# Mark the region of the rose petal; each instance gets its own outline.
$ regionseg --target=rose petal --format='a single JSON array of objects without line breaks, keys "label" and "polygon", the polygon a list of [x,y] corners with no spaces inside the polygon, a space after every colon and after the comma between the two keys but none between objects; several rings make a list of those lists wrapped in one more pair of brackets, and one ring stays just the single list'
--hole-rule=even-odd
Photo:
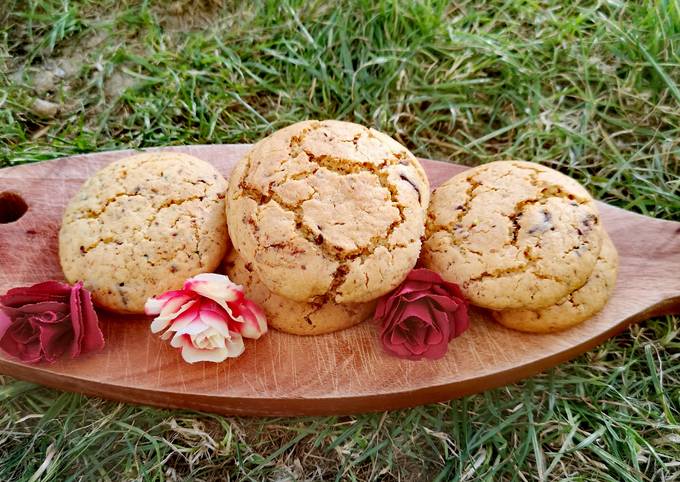
[{"label": "rose petal", "polygon": [[23,315],[43,314],[48,312],[59,313],[63,315],[68,315],[70,311],[70,305],[67,303],[55,301],[41,301],[43,302],[32,303],[17,307],[11,308],[6,308],[6,311],[9,316],[13,318]]},{"label": "rose petal", "polygon": [[229,311],[225,302],[234,302],[243,298],[243,287],[234,283],[226,276],[213,273],[203,273],[188,279],[184,284],[184,289],[192,291],[200,295],[213,300]]},{"label": "rose petal", "polygon": [[51,363],[61,356],[65,353],[73,338],[73,332],[69,322],[59,324],[46,324],[41,326],[39,330],[39,344],[44,360]]},{"label": "rose petal", "polygon": [[374,318],[377,320],[386,318],[392,312],[399,307],[401,300],[397,297],[387,297],[379,300],[374,313]]},{"label": "rose petal", "polygon": [[451,294],[461,299],[467,303],[467,300],[464,295],[461,289],[458,285],[454,283],[444,282],[443,285],[444,286],[448,289]]},{"label": "rose petal", "polygon": [[[209,327],[204,331],[204,332],[194,336],[192,336],[192,343],[195,348],[203,349],[220,348],[225,348],[227,339],[220,335],[219,335],[217,331]],[[206,347],[201,347],[197,342],[197,338],[204,336],[207,337],[212,345],[210,348]]]},{"label": "rose petal", "polygon": [[67,284],[55,281],[48,281],[28,287],[22,287],[10,289],[6,294],[0,297],[0,304],[10,307],[19,307],[29,303],[31,304],[48,301],[67,302],[72,288]]},{"label": "rose petal", "polygon": [[10,318],[0,307],[0,339],[2,339],[5,333],[9,328],[12,323],[11,319]]},{"label": "rose petal", "polygon": [[423,291],[428,292],[433,284],[425,282],[406,280],[391,296],[396,297],[402,297],[410,293]]},{"label": "rose petal", "polygon": [[27,318],[21,318],[14,322],[7,332],[6,336],[9,337],[17,343],[21,345],[28,345],[37,341],[39,344],[39,329]]},{"label": "rose petal", "polygon": [[[39,340],[39,333],[25,320],[20,320],[19,323],[13,321],[11,326],[7,329],[4,335],[0,340],[0,349],[26,363],[37,363],[42,359]],[[28,341],[26,342],[20,341],[23,339]],[[18,340],[16,335],[19,335]]]},{"label": "rose petal", "polygon": [[451,337],[451,339],[460,335],[469,328],[469,315],[466,306],[460,306],[458,310],[452,315],[454,323],[453,324],[455,328],[455,334],[453,328]]},{"label": "rose petal", "polygon": [[[173,348],[177,348],[182,347],[187,344],[193,344],[189,335],[183,334],[173,333],[172,338],[170,344]],[[163,336],[169,335],[167,334],[172,332],[166,332]]]},{"label": "rose petal", "polygon": [[432,318],[430,309],[429,305],[425,302],[418,302],[405,304],[405,308],[401,315],[403,319],[407,320],[412,318],[417,320],[421,323],[427,325],[432,324]]},{"label": "rose petal", "polygon": [[[191,304],[188,309],[182,311],[179,315],[175,317],[169,325],[167,330],[175,332],[182,329],[189,324],[195,320],[199,318],[200,310],[200,302],[194,300]],[[152,332],[153,330],[153,322],[152,324]]]},{"label": "rose petal", "polygon": [[28,345],[23,345],[17,346],[17,353],[10,353],[19,358],[22,362],[29,363],[37,363],[43,360],[43,355],[39,343],[32,343]]},{"label": "rose petal", "polygon": [[427,332],[425,337],[423,341],[425,345],[432,346],[432,345],[447,344],[449,340],[448,336],[450,331],[448,323],[445,321],[443,324],[439,325],[435,323]]},{"label": "rose petal", "polygon": [[407,281],[416,281],[427,282],[433,284],[440,284],[444,283],[444,281],[439,274],[435,272],[428,269],[422,268],[417,269],[413,269],[407,277]]},{"label": "rose petal", "polygon": [[71,326],[72,330],[71,348],[70,352],[72,357],[77,357],[80,353],[80,349],[84,335],[83,324],[83,315],[81,310],[80,295],[79,291],[82,287],[82,283],[77,283],[72,289],[70,295]]},{"label": "rose petal", "polygon": [[414,356],[408,348],[403,344],[392,345],[383,343],[382,346],[384,351],[390,354],[401,358],[414,359],[419,359]]},{"label": "rose petal", "polygon": [[222,314],[220,315],[228,318],[232,318],[231,317],[230,313],[225,310],[222,306],[213,300],[203,297],[199,297],[200,307],[201,310],[208,310],[216,312]]},{"label": "rose petal", "polygon": [[441,344],[429,345],[427,350],[423,353],[423,357],[433,360],[442,358],[447,353],[448,349],[448,343],[439,343]]},{"label": "rose petal", "polygon": [[169,301],[178,297],[187,294],[186,290],[171,290],[155,296],[148,298],[145,304],[145,313],[148,315],[152,315],[159,314],[165,304]]},{"label": "rose petal", "polygon": [[406,343],[409,341],[409,337],[407,331],[396,327],[386,334],[390,345],[401,345]]},{"label": "rose petal", "polygon": [[431,292],[419,290],[417,291],[411,291],[402,295],[398,300],[403,303],[407,301],[407,303],[416,301],[419,299],[430,296]]},{"label": "rose petal", "polygon": [[193,301],[198,301],[199,297],[194,294],[190,292],[181,292],[183,293],[174,297],[166,302],[158,316],[162,318],[169,318],[171,319],[182,311],[182,308],[189,304]]},{"label": "rose petal", "polygon": [[406,304],[398,304],[391,312],[387,313],[387,316],[382,320],[377,320],[382,323],[381,328],[381,334],[385,334],[386,332],[390,332],[399,322],[406,307]]},{"label": "rose petal", "polygon": [[182,349],[182,358],[189,363],[193,363],[201,361],[219,363],[224,361],[228,358],[232,358],[240,356],[243,352],[245,348],[242,338],[237,334],[230,340],[225,340],[225,347],[207,350],[203,350],[196,348],[190,343],[183,344]]},{"label": "rose petal", "polygon": [[379,321],[385,317],[388,311],[387,309],[388,305],[387,301],[388,301],[389,297],[383,297],[377,302],[376,307],[374,313],[374,319]]},{"label": "rose petal", "polygon": [[446,296],[450,297],[451,295],[450,291],[444,286],[442,285],[432,285],[432,287],[431,292],[436,295],[439,295]]},{"label": "rose petal", "polygon": [[170,345],[174,348],[181,348],[187,345],[193,346],[193,342],[190,335],[186,334],[182,334],[174,332],[171,340],[170,341]]},{"label": "rose petal", "polygon": [[413,326],[409,330],[410,339],[406,346],[414,355],[421,355],[427,349],[426,338],[430,327],[418,322],[421,320],[414,320]]},{"label": "rose petal", "polygon": [[70,313],[57,313],[49,311],[42,313],[37,313],[32,315],[26,316],[32,326],[37,329],[40,326],[45,325],[49,325],[62,323],[66,321],[70,322]]},{"label": "rose petal", "polygon": [[267,325],[265,313],[256,303],[248,299],[244,299],[240,306],[241,306],[241,314],[236,320],[242,322],[239,332],[243,337],[253,339],[258,339],[267,332]]},{"label": "rose petal", "polygon": [[[399,306],[398,310],[393,313],[393,322],[390,327],[386,322],[381,333],[381,339],[383,347],[386,351],[391,352],[397,356],[417,360],[426,349],[424,340],[429,328],[428,304],[424,303],[416,303],[414,304],[403,304]],[[424,316],[425,319],[420,319]]]},{"label": "rose petal", "polygon": [[429,297],[429,299],[432,305],[437,306],[439,310],[449,312],[456,312],[463,303],[459,300],[450,297],[438,295],[433,295]]},{"label": "rose petal", "polygon": [[230,333],[229,328],[229,321],[230,319],[224,310],[201,309],[199,316],[202,322],[207,326],[211,327],[221,334],[223,337],[228,338]]},{"label": "rose petal", "polygon": [[165,300],[159,299],[159,297],[151,297],[146,300],[144,307],[144,311],[146,315],[158,315],[161,311],[166,302]]},{"label": "rose petal", "polygon": [[184,290],[173,290],[154,297],[148,298],[145,304],[144,310],[146,315],[159,315],[163,314],[164,316],[177,310],[184,304],[190,300],[197,298],[191,292]]},{"label": "rose petal", "polygon": [[450,334],[453,330],[448,314],[445,312],[434,309],[430,310],[434,319],[433,328],[430,333],[431,337],[426,340],[427,345],[440,344],[447,344],[450,340]]},{"label": "rose petal", "polygon": [[229,353],[229,357],[232,358],[240,356],[244,352],[245,348],[243,337],[239,333],[231,332],[229,338],[225,339],[225,345]]},{"label": "rose petal", "polygon": [[184,345],[182,348],[181,355],[185,361],[191,364],[198,362],[210,362],[219,363],[225,361],[229,356],[229,350],[226,348],[217,348],[206,350],[197,349],[190,345]]},{"label": "rose petal", "polygon": [[[99,324],[98,316],[94,308],[90,292],[82,287],[82,283],[79,283],[74,289],[75,295],[72,291],[71,313],[73,324],[79,323],[81,327],[82,335],[77,352],[72,351],[71,356],[73,357],[102,350],[105,345],[104,335]],[[78,320],[73,320],[73,314],[76,310],[72,309],[75,302],[81,308],[77,311],[79,318]]]},{"label": "rose petal", "polygon": [[165,316],[160,315],[153,320],[150,326],[152,333],[157,333],[164,330],[174,321],[181,317],[190,316],[185,313],[193,308],[195,310],[198,308],[194,305],[198,304],[198,299],[193,299],[183,304],[176,312],[169,313]]},{"label": "rose petal", "polygon": [[205,331],[209,328],[200,318],[199,316],[187,323],[182,323],[180,327],[179,324],[173,324],[173,329],[171,330],[176,332],[176,336],[185,335],[196,335]]}]

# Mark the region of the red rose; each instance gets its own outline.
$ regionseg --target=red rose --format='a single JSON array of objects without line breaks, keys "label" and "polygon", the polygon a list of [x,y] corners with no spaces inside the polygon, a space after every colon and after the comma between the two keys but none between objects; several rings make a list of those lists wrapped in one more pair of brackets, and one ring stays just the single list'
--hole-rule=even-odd
[{"label": "red rose", "polygon": [[436,359],[443,357],[446,353],[449,341],[467,329],[469,325],[467,302],[458,286],[443,280],[438,274],[426,269],[413,269],[404,282],[391,293],[380,299],[376,307],[374,319],[381,324],[380,336],[383,347],[388,353],[398,357],[414,360],[419,360],[423,358]]},{"label": "red rose", "polygon": [[53,362],[68,350],[72,358],[89,352],[101,350],[105,344],[92,303],[90,293],[84,289],[81,282],[72,287],[67,284],[54,281],[49,281],[29,287],[11,289],[4,296],[0,296],[0,349],[24,362],[35,363],[42,361]]}]

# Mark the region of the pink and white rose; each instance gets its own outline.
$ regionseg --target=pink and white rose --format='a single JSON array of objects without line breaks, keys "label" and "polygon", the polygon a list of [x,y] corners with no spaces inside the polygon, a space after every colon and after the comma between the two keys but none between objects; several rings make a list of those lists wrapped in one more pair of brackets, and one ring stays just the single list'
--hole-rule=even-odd
[{"label": "pink and white rose", "polygon": [[146,315],[157,315],[151,324],[151,332],[156,333],[162,332],[161,339],[170,341],[171,346],[182,349],[182,357],[189,363],[201,361],[219,362],[241,355],[245,349],[243,338],[259,339],[267,330],[267,323],[263,310],[253,302],[245,297],[243,287],[232,282],[227,276],[211,273],[205,273],[186,280],[182,290],[170,291],[148,299],[145,305]]}]

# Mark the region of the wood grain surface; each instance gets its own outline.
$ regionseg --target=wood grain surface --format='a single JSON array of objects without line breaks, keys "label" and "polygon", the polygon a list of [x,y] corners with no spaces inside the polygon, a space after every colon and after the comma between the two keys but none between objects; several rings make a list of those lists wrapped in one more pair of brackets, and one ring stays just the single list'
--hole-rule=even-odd
[{"label": "wood grain surface", "polygon": [[[621,262],[617,288],[607,307],[594,318],[569,331],[552,335],[529,335],[505,329],[480,310],[473,313],[469,330],[450,344],[449,352],[442,360],[415,362],[388,357],[381,351],[374,326],[369,322],[341,332],[317,337],[300,337],[274,332],[257,341],[247,340],[244,356],[221,364],[200,363],[192,366],[182,362],[179,352],[149,333],[149,318],[100,313],[107,345],[103,352],[75,360],[65,359],[51,365],[27,366],[0,354],[0,373],[64,390],[81,392],[116,400],[169,407],[180,407],[231,414],[264,415],[342,414],[400,408],[449,399],[507,384],[547,369],[592,348],[632,323],[657,315],[680,312],[680,223],[656,220],[599,203],[603,221],[620,252]],[[107,163],[129,154],[130,150],[78,156],[0,170],[0,193],[16,193],[28,203],[28,210],[18,221],[0,224],[0,291],[49,279],[63,279],[57,256],[57,233],[65,204],[86,179]],[[248,150],[247,145],[173,147],[213,163],[227,177],[236,161]],[[423,161],[434,187],[465,168],[461,166],[433,161]],[[3,199],[17,198],[6,194]]]}]

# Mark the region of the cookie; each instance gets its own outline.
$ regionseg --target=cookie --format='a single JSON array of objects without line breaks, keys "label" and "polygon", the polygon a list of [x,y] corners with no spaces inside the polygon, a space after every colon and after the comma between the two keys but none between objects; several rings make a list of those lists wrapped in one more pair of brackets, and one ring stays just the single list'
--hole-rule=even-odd
[{"label": "cookie", "polygon": [[571,293],[557,304],[537,311],[527,310],[510,310],[493,313],[494,318],[501,324],[509,328],[521,331],[535,333],[547,333],[564,330],[585,321],[603,308],[614,290],[618,268],[618,254],[615,247],[609,237],[605,235],[601,251],[594,269],[586,284]]},{"label": "cookie", "polygon": [[230,279],[236,283],[244,286],[246,295],[261,306],[265,311],[269,325],[278,330],[295,335],[319,335],[333,332],[353,326],[371,317],[374,313],[376,301],[352,304],[338,304],[331,301],[323,303],[313,303],[293,301],[273,293],[261,282],[254,270],[252,263],[248,263],[240,256],[236,250],[232,250],[225,260],[225,270]]},{"label": "cookie", "polygon": [[231,239],[235,247],[270,291],[293,300],[304,302],[333,301],[337,303],[365,302],[377,298],[398,286],[415,264],[419,255],[430,193],[428,180],[422,166],[408,150],[385,134],[356,124],[337,121],[306,121],[289,126],[258,142],[237,165],[230,179],[227,200],[227,217]]},{"label": "cookie", "polygon": [[61,265],[67,280],[71,282],[82,280],[98,305],[113,311],[124,313],[142,313],[147,298],[169,290],[181,288],[184,280],[199,273],[212,271],[219,266],[228,246],[224,199],[227,182],[211,165],[190,155],[172,152],[151,152],[124,158],[109,165],[98,172],[84,184],[67,206],[59,234],[59,253]]},{"label": "cookie", "polygon": [[601,248],[602,232],[597,207],[588,192],[576,181],[552,169],[533,163],[518,161],[499,161],[477,167],[456,175],[434,191],[429,210],[422,260],[425,266],[441,274],[447,281],[457,283],[473,304],[496,310],[523,308],[538,309],[557,303],[572,291],[585,283],[593,270]]}]

